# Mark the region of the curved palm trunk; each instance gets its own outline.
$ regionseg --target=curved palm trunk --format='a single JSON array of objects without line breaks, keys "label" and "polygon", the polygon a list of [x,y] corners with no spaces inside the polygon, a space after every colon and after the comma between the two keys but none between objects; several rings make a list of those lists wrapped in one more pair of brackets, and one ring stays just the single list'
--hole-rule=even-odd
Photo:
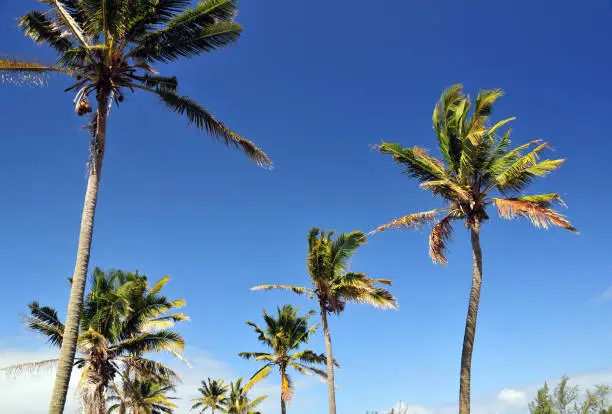
[{"label": "curved palm trunk", "polygon": [[329,414],[336,414],[335,384],[334,375],[334,370],[332,350],[332,345],[327,318],[327,312],[322,305],[321,308],[321,315],[326,347],[327,378],[328,386],[329,410]]},{"label": "curved palm trunk", "polygon": [[470,394],[471,372],[471,362],[477,322],[477,316],[481,292],[482,278],[482,254],[479,235],[480,227],[480,222],[477,221],[470,229],[473,254],[473,277],[465,328],[461,361],[460,381],[459,414],[470,414]]},{"label": "curved palm trunk", "polygon": [[57,371],[49,410],[50,414],[63,414],[76,350],[80,319],[86,284],[94,224],[94,219],[105,146],[106,131],[107,105],[108,96],[98,96],[96,137],[91,149],[91,162],[82,216],[76,262],[72,282],[65,326]]}]

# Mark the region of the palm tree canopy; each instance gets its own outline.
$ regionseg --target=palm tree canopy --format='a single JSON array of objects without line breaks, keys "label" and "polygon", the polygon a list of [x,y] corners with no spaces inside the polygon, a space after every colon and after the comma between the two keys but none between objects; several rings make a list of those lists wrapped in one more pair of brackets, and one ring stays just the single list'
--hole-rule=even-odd
[{"label": "palm tree canopy", "polygon": [[516,118],[509,118],[493,123],[490,119],[494,103],[504,94],[500,89],[480,90],[474,102],[463,92],[462,85],[456,84],[444,91],[433,112],[433,125],[441,158],[434,158],[427,150],[417,147],[403,147],[399,144],[383,142],[378,148],[381,153],[391,155],[394,161],[404,167],[407,174],[421,182],[420,186],[445,200],[446,204],[443,208],[407,215],[375,229],[372,233],[394,228],[416,228],[422,224],[435,222],[430,235],[430,254],[434,262],[446,264],[445,249],[452,234],[452,223],[456,220],[465,220],[468,228],[488,219],[487,207],[494,203],[501,218],[512,219],[522,217],[530,220],[536,227],[547,228],[551,226],[558,226],[577,233],[576,228],[561,214],[552,208],[554,204],[565,205],[557,193],[527,195],[523,192],[535,179],[544,177],[561,166],[563,159],[546,159],[541,156],[548,147],[548,143],[537,140],[512,148],[510,139],[511,127],[507,125]]},{"label": "palm tree canopy", "polygon": [[196,403],[191,408],[192,410],[199,409],[202,414],[208,409],[213,410],[222,409],[226,409],[228,401],[227,395],[229,388],[222,380],[207,378],[207,380],[201,382],[201,386],[198,390],[201,396],[191,400]]},{"label": "palm tree canopy", "polygon": [[230,392],[227,403],[227,407],[224,411],[228,414],[260,414],[262,412],[256,411],[257,407],[269,396],[265,395],[255,398],[254,400],[250,400],[247,395],[248,390],[242,385],[242,378],[240,378],[230,384]]},{"label": "palm tree canopy", "polygon": [[65,73],[77,81],[65,91],[75,91],[76,111],[81,115],[92,111],[88,98],[93,93],[97,101],[105,104],[122,103],[128,91],[143,90],[155,95],[171,110],[185,116],[189,122],[227,144],[238,148],[257,164],[267,167],[271,166],[270,160],[255,144],[237,134],[218,120],[205,108],[188,97],[179,95],[177,77],[160,76],[152,67],[155,63],[167,63],[224,48],[239,39],[242,27],[234,21],[237,11],[237,0],[201,0],[194,8],[189,8],[191,0],[40,0],[48,6],[45,11],[32,11],[20,18],[19,23],[25,34],[38,43],[46,43],[59,54],[56,65],[46,65],[9,59],[0,59],[0,79],[5,81],[42,83],[46,74],[54,72]]},{"label": "palm tree canopy", "polygon": [[326,379],[327,375],[324,370],[319,369],[315,365],[325,364],[326,360],[325,354],[318,354],[311,350],[298,350],[302,345],[307,343],[318,327],[318,323],[309,327],[309,320],[315,313],[311,311],[303,316],[296,316],[300,308],[295,308],[291,305],[285,305],[281,308],[277,308],[277,316],[273,317],[264,310],[263,317],[266,325],[264,329],[252,322],[247,322],[258,335],[258,340],[272,351],[271,353],[259,352],[242,352],[238,355],[247,360],[251,359],[264,362],[263,367],[256,372],[245,386],[246,390],[269,375],[273,367],[278,367],[281,377],[282,399],[289,402],[294,392],[293,382],[287,372],[287,368],[292,368],[303,374],[319,376]]},{"label": "palm tree canopy", "polygon": [[[145,275],[117,270],[105,272],[97,268],[93,272],[92,287],[85,299],[78,342],[78,355],[75,361],[75,366],[82,369],[82,374],[80,386],[85,389],[92,384],[106,388],[123,368],[130,369],[142,378],[158,382],[180,379],[174,371],[163,364],[142,355],[165,351],[181,359],[181,354],[184,347],[184,340],[173,328],[176,322],[188,320],[186,315],[173,311],[185,305],[183,300],[169,300],[160,292],[170,279],[165,277],[150,286]],[[36,301],[29,305],[30,314],[24,319],[27,327],[47,338],[50,344],[59,348],[63,338],[64,326],[53,308],[42,306]],[[22,364],[5,368],[4,371],[13,372],[43,368],[49,365],[52,361],[42,361],[42,363]]]},{"label": "palm tree canopy", "polygon": [[308,234],[308,254],[307,261],[308,271],[313,288],[295,286],[279,285],[262,285],[251,288],[255,290],[268,289],[285,289],[301,295],[307,295],[311,298],[316,296],[323,308],[330,312],[339,313],[343,311],[347,302],[368,304],[385,309],[390,308],[397,308],[397,301],[390,291],[380,285],[390,285],[391,281],[387,279],[373,279],[363,273],[349,272],[350,260],[357,249],[368,240],[362,232],[341,233],[334,239],[334,231],[326,232],[313,227]]},{"label": "palm tree canopy", "polygon": [[113,393],[107,398],[108,408],[108,413],[122,413],[129,412],[133,414],[160,414],[173,413],[177,406],[170,400],[177,399],[167,394],[177,391],[175,385],[170,382],[160,382],[142,379],[128,376],[123,378],[120,389],[119,387],[113,388]]}]

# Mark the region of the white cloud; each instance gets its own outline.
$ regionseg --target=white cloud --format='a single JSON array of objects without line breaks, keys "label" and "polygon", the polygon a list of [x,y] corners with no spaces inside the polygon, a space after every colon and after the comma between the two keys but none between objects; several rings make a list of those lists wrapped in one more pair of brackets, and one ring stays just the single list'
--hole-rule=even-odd
[{"label": "white cloud", "polygon": [[527,397],[525,392],[518,390],[509,388],[505,388],[500,391],[498,396],[498,400],[503,403],[511,405],[520,405],[524,406],[527,402]]}]

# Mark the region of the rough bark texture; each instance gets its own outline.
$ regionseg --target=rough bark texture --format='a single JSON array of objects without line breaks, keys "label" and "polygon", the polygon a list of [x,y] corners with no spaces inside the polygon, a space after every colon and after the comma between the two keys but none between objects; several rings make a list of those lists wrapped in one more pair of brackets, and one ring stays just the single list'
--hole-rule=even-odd
[{"label": "rough bark texture", "polygon": [[63,414],[76,350],[79,327],[88,270],[91,244],[93,233],[95,212],[106,138],[107,96],[98,97],[97,122],[96,136],[92,143],[89,175],[82,215],[76,262],[72,282],[65,326],[55,381],[49,409],[50,414]]},{"label": "rough bark texture", "polygon": [[473,275],[464,335],[461,363],[460,381],[459,414],[470,414],[470,393],[471,371],[471,363],[477,323],[477,317],[481,291],[482,279],[482,254],[479,235],[480,229],[480,223],[476,222],[470,229],[473,254]]},{"label": "rough bark texture", "polygon": [[334,368],[332,350],[332,345],[330,333],[327,318],[327,312],[324,307],[321,307],[321,315],[326,347],[327,369],[328,394],[329,400],[329,414],[336,414],[335,384],[334,375]]}]

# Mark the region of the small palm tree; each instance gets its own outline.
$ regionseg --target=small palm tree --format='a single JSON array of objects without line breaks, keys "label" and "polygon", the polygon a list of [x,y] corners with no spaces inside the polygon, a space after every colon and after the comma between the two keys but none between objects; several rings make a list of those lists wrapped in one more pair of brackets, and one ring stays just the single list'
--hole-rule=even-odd
[{"label": "small palm tree", "polygon": [[318,354],[311,350],[297,351],[300,347],[308,342],[311,336],[318,328],[318,324],[308,327],[309,319],[316,313],[312,311],[301,317],[296,316],[300,308],[295,308],[291,305],[286,305],[281,308],[277,308],[278,316],[275,318],[263,311],[263,316],[266,326],[264,330],[251,321],[247,322],[259,336],[259,341],[271,349],[273,353],[257,352],[242,352],[238,355],[247,360],[252,359],[265,362],[264,366],[253,375],[245,387],[247,390],[253,385],[268,376],[274,367],[278,368],[281,379],[281,413],[286,414],[286,406],[294,394],[293,382],[287,371],[290,367],[303,374],[319,376],[326,379],[326,372],[314,366],[318,364],[325,364],[327,357],[323,354]]},{"label": "small palm tree", "polygon": [[[184,305],[184,300],[169,300],[159,293],[169,280],[166,276],[149,288],[146,276],[118,271],[104,272],[95,268],[92,289],[85,299],[85,304],[80,323],[80,333],[78,337],[78,353],[74,365],[82,371],[79,386],[82,396],[84,410],[89,413],[105,413],[105,393],[113,383],[116,376],[127,369],[140,379],[161,383],[179,379],[178,375],[164,364],[142,356],[146,354],[165,351],[182,359],[180,354],[184,347],[184,339],[172,329],[176,322],[187,320],[186,316],[180,313],[168,313]],[[29,305],[30,315],[25,319],[28,328],[46,337],[53,346],[60,347],[64,337],[65,326],[61,322],[55,309],[34,302]],[[8,373],[37,369],[57,364],[59,360],[49,360],[4,368]]]},{"label": "small palm tree", "polygon": [[247,396],[248,389],[247,391],[242,384],[242,378],[240,378],[230,384],[230,393],[227,402],[227,407],[224,412],[228,414],[263,414],[255,409],[269,396],[263,395],[251,401]]},{"label": "small palm tree", "polygon": [[[377,228],[373,233],[392,228],[415,228],[424,223],[435,222],[429,237],[429,252],[434,263],[446,264],[445,248],[450,239],[455,221],[463,220],[470,232],[473,254],[473,278],[466,321],[461,362],[460,385],[460,414],[470,413],[471,360],[475,335],[482,279],[482,253],[480,243],[480,228],[489,217],[487,207],[495,205],[500,216],[506,219],[527,218],[538,228],[557,226],[573,232],[578,232],[564,216],[552,208],[554,203],[564,205],[558,193],[527,195],[522,193],[534,179],[545,176],[559,168],[564,159],[541,159],[541,153],[548,147],[546,142],[534,141],[510,149],[510,128],[501,136],[497,131],[516,118],[505,119],[492,125],[489,120],[495,101],[504,94],[500,89],[479,91],[470,117],[471,99],[462,92],[462,85],[457,84],[444,91],[433,112],[433,125],[442,159],[431,156],[428,151],[418,147],[406,148],[396,144],[383,142],[378,148],[382,153],[391,155],[395,161],[405,167],[408,174],[419,181],[421,188],[431,191],[433,195],[442,197],[446,204],[443,208],[407,215]],[[494,197],[495,190],[501,197]]]},{"label": "small palm tree", "polygon": [[173,413],[178,406],[170,401],[176,398],[166,395],[169,393],[176,392],[176,388],[174,384],[170,382],[159,382],[132,377],[128,376],[124,376],[120,386],[115,386],[111,389],[112,393],[106,400],[109,406],[108,413],[131,414],[156,414]]},{"label": "small palm tree", "polygon": [[236,0],[201,0],[194,8],[189,8],[190,0],[43,0],[48,6],[47,10],[29,12],[18,21],[25,34],[38,43],[46,43],[58,53],[57,65],[46,65],[9,59],[0,59],[0,81],[28,82],[43,83],[46,73],[61,73],[73,78],[76,82],[65,90],[75,92],[76,113],[83,115],[93,111],[92,102],[96,102],[96,111],[90,123],[91,139],[90,146],[89,175],[82,216],[75,269],[68,307],[65,336],[62,347],[50,409],[51,414],[62,414],[64,406],[77,345],[79,319],[85,292],[98,191],[105,151],[107,118],[112,104],[123,102],[127,92],[142,91],[155,95],[171,110],[185,116],[189,122],[213,137],[239,149],[260,166],[270,166],[270,160],[255,144],[237,134],[213,116],[207,109],[188,97],[179,95],[176,77],[160,76],[151,65],[172,62],[226,47],[238,39],[243,27],[234,21],[237,11]]},{"label": "small palm tree", "polygon": [[228,386],[224,384],[223,380],[207,378],[207,380],[201,382],[201,386],[198,390],[202,396],[192,399],[195,403],[191,409],[199,409],[199,413],[204,413],[208,410],[210,410],[211,414],[214,414],[216,410],[221,410],[221,413],[226,408],[228,400],[227,399]]},{"label": "small palm tree", "polygon": [[357,249],[367,241],[366,236],[358,230],[348,234],[342,232],[333,240],[333,231],[326,233],[315,227],[311,229],[308,235],[308,256],[307,261],[308,271],[313,287],[290,286],[286,285],[263,285],[252,287],[253,290],[283,289],[292,291],[297,294],[306,295],[311,299],[316,297],[319,304],[326,345],[328,389],[330,414],[336,414],[336,410],[334,382],[334,361],[332,353],[332,345],[327,316],[331,313],[338,315],[344,311],[346,303],[362,303],[385,309],[397,307],[396,299],[389,291],[377,284],[391,285],[391,281],[386,279],[373,279],[362,273],[348,272],[349,262]]}]

